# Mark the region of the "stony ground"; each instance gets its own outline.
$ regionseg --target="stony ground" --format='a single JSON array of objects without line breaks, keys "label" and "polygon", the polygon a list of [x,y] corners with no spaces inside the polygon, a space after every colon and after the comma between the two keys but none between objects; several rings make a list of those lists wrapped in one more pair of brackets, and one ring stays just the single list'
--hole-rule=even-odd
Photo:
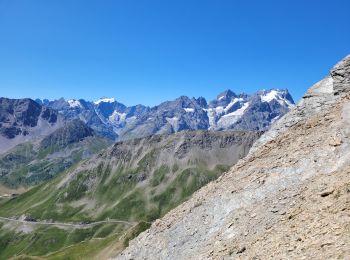
[{"label": "stony ground", "polygon": [[195,193],[192,199],[168,213],[165,217],[155,222],[150,229],[131,242],[129,247],[115,258],[120,259],[296,259],[350,259],[350,55],[331,70],[331,75],[311,88],[297,107],[278,122],[270,132],[263,136],[248,156],[237,164],[226,174]]}]

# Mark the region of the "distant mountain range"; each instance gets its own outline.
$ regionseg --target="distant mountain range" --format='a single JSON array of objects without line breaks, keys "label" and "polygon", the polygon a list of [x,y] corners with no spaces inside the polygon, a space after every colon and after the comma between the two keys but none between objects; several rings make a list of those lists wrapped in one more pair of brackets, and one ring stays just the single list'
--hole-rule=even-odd
[{"label": "distant mountain range", "polygon": [[167,101],[153,107],[141,105],[132,106],[128,107],[112,98],[102,98],[94,102],[87,101],[82,99],[77,100],[73,99],[69,100],[61,99],[50,101],[46,99],[43,100],[37,99],[36,102],[41,105],[56,110],[67,119],[80,119],[95,131],[100,134],[113,140],[123,140],[148,136],[156,134],[168,134],[186,130],[240,130],[263,131],[267,130],[273,122],[285,114],[294,104],[293,99],[287,90],[277,89],[259,91],[251,95],[245,94],[235,94],[232,90],[227,90],[219,94],[215,100],[208,102],[204,97],[194,98],[190,98],[186,96],[182,96],[172,101]]}]

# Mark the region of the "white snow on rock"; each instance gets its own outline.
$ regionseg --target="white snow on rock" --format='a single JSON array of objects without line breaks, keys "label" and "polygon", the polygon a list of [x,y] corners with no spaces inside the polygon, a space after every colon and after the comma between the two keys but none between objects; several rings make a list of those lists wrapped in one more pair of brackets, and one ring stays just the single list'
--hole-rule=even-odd
[{"label": "white snow on rock", "polygon": [[234,105],[238,102],[242,102],[245,100],[242,98],[235,98],[225,107],[224,111],[226,112]]},{"label": "white snow on rock", "polygon": [[239,120],[243,115],[245,111],[249,106],[249,102],[247,102],[240,108],[235,111],[222,116],[218,121],[217,123],[217,127],[220,128],[225,128],[233,124]]},{"label": "white snow on rock", "polygon": [[184,110],[188,113],[193,113],[195,111],[194,108],[184,108]]},{"label": "white snow on rock", "polygon": [[215,109],[214,108],[211,108],[207,109],[202,109],[207,112],[207,114],[209,121],[209,130],[211,130],[215,127],[216,123],[215,119],[216,117]]},{"label": "white snow on rock", "polygon": [[113,114],[109,116],[109,121],[113,123],[118,123],[124,121],[125,121],[126,117],[126,113],[121,113],[117,111],[115,111],[112,113]]},{"label": "white snow on rock", "polygon": [[278,92],[275,90],[271,90],[271,91],[261,96],[261,100],[264,102],[270,102],[275,99],[277,100],[278,98]]},{"label": "white snow on rock", "polygon": [[224,107],[223,106],[219,106],[213,109],[214,110],[216,114],[222,114],[224,111]]},{"label": "white snow on rock", "polygon": [[73,99],[67,101],[70,107],[74,108],[77,107],[82,107],[81,103],[80,102],[80,101]]},{"label": "white snow on rock", "polygon": [[168,118],[170,117],[166,117],[167,122],[172,126],[175,131],[177,131],[178,127],[178,124],[179,118],[175,116],[176,117]]},{"label": "white snow on rock", "polygon": [[[243,115],[245,111],[249,106],[249,102],[244,103],[242,103],[246,101],[242,98],[235,98],[225,107],[219,106],[215,108],[210,108],[206,110],[205,110],[209,119],[210,130],[214,130],[220,128],[226,128],[238,121]],[[238,109],[230,113],[226,113],[232,108],[232,106],[239,102],[241,103],[241,108]]]},{"label": "white snow on rock", "polygon": [[221,96],[217,99],[219,101],[225,98],[225,95]]},{"label": "white snow on rock", "polygon": [[115,102],[115,98],[102,98],[98,100],[93,103],[97,105],[99,104],[102,103],[111,103]]},{"label": "white snow on rock", "polygon": [[286,104],[289,108],[290,107],[294,106],[290,101],[282,97],[283,92],[282,91],[272,90],[260,96],[261,100],[261,101],[269,103],[270,102],[273,100],[276,100],[281,106],[285,106]]}]

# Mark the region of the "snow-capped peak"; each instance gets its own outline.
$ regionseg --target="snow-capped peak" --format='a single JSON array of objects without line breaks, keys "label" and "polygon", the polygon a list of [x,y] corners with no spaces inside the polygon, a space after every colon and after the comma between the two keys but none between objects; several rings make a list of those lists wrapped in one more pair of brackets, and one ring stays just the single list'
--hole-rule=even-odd
[{"label": "snow-capped peak", "polygon": [[229,99],[237,96],[236,95],[236,94],[230,90],[229,89],[221,93],[217,96],[217,100],[220,101],[225,99]]},{"label": "snow-capped peak", "polygon": [[260,95],[261,101],[269,103],[270,102],[273,100],[275,100],[283,106],[287,106],[290,107],[294,105],[291,101],[286,98],[286,94],[288,94],[289,93],[285,90],[277,90],[273,89],[269,91],[262,91],[264,92]]},{"label": "snow-capped peak", "polygon": [[111,103],[115,102],[115,98],[100,98],[100,99],[94,102],[94,104],[99,105],[97,104],[104,103]]},{"label": "snow-capped peak", "polygon": [[70,107],[74,108],[78,107],[82,107],[82,106],[79,100],[71,99],[67,101]]},{"label": "snow-capped peak", "polygon": [[269,102],[273,100],[273,99],[277,99],[279,98],[278,96],[279,92],[275,90],[270,90],[272,91],[266,92],[264,94],[260,96],[262,101],[265,102]]}]

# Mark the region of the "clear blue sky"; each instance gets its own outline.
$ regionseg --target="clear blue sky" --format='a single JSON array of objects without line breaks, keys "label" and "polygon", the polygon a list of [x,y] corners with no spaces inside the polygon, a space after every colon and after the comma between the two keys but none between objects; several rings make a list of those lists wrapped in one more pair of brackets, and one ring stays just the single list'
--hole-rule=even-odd
[{"label": "clear blue sky", "polygon": [[288,88],[297,101],[309,86],[326,75],[333,64],[350,53],[350,0],[315,1],[302,0],[254,0],[92,0],[0,0],[0,96],[42,98],[83,98],[92,101],[102,96],[114,97],[128,105],[140,103],[152,105],[184,95],[213,99],[219,92],[229,88],[236,92],[252,92],[264,88]]}]

